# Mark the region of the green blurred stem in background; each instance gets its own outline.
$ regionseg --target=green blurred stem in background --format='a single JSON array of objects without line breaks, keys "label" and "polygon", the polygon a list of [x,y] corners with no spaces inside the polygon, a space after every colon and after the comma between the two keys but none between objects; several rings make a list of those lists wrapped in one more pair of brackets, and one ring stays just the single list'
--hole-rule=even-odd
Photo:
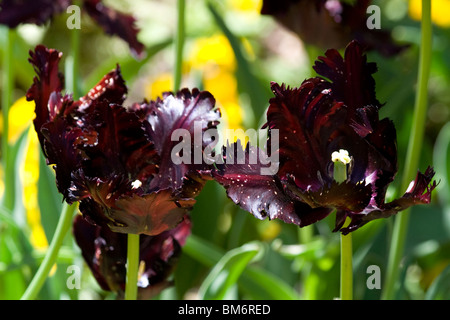
[{"label": "green blurred stem in background", "polygon": [[[71,51],[65,62],[65,74],[66,88],[68,92],[72,92],[74,99],[78,99],[81,95],[80,84],[80,49],[81,35],[81,31],[75,28],[69,30],[70,34]],[[80,5],[80,1],[75,1],[74,4],[76,5]]]},{"label": "green blurred stem in background", "polygon": [[70,230],[72,223],[72,218],[77,205],[75,204],[69,205],[65,202],[63,206],[59,221],[53,237],[43,261],[33,279],[25,292],[21,298],[21,300],[30,300],[35,299],[44,284],[47,277],[57,258],[59,250],[63,243],[64,238]]},{"label": "green blurred stem in background", "polygon": [[[401,190],[407,190],[410,181],[414,179],[416,175],[422,148],[427,108],[428,90],[428,82],[430,70],[432,47],[431,0],[422,0],[421,40],[417,89],[414,112],[408,149],[406,158]],[[391,300],[395,298],[395,290],[397,286],[400,269],[400,263],[403,253],[407,231],[409,218],[409,210],[397,215],[394,226],[391,242],[391,250],[389,255],[387,275],[382,294],[382,298]]]},{"label": "green blurred stem in background", "polygon": [[185,36],[184,32],[185,26],[185,0],[177,0],[177,26],[175,38],[175,54],[174,77],[174,92],[180,90],[181,85],[183,56],[184,40]]},{"label": "green blurred stem in background", "polygon": [[8,140],[9,126],[9,110],[12,103],[13,87],[14,82],[13,61],[14,35],[15,31],[5,27],[4,29],[5,35],[5,39],[3,51],[2,96],[2,112],[3,120],[2,143],[2,163],[4,171],[4,178],[5,186],[4,191],[3,206],[9,210],[13,210],[15,197],[14,194],[15,189],[14,176],[14,172],[11,168],[12,164],[12,160],[8,152],[10,148]]}]

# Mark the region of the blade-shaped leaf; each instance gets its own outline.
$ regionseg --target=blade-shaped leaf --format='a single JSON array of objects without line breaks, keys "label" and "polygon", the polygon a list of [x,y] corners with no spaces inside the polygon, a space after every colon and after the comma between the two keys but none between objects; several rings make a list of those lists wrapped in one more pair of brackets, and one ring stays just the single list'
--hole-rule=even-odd
[{"label": "blade-shaped leaf", "polygon": [[[254,266],[248,266],[243,272],[239,280],[239,286],[247,292],[257,299],[274,300],[298,300],[299,296],[291,286],[275,275],[261,268]],[[183,248],[183,252],[206,266],[211,267],[219,261],[223,257],[225,253],[218,248],[213,244],[192,234],[191,234]]]},{"label": "blade-shaped leaf", "polygon": [[241,44],[238,39],[229,28],[223,18],[215,7],[210,3],[208,3],[208,8],[215,22],[222,32],[227,38],[233,50],[237,64],[237,71],[236,75],[238,80],[238,83],[244,93],[245,92],[249,96],[253,112],[256,116],[256,120],[263,114],[267,105],[267,101],[270,94],[256,76],[251,64],[249,62],[245,57]]},{"label": "blade-shaped leaf", "polygon": [[437,278],[433,282],[427,292],[425,296],[425,300],[446,300],[450,298],[450,266],[447,266]]},{"label": "blade-shaped leaf", "polygon": [[225,298],[229,290],[234,287],[243,271],[246,267],[257,255],[257,254],[263,250],[261,243],[253,242],[231,250],[226,253],[213,268],[203,282],[199,290],[199,299],[213,299],[220,300]]}]

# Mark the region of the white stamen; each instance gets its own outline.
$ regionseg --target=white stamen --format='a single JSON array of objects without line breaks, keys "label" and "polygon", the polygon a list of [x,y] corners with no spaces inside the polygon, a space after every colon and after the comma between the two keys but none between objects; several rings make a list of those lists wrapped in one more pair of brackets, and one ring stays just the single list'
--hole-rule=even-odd
[{"label": "white stamen", "polygon": [[136,189],[140,187],[142,184],[143,183],[139,180],[136,180],[131,183],[132,187],[132,189]]},{"label": "white stamen", "polygon": [[333,163],[340,162],[344,164],[349,164],[351,161],[351,159],[347,150],[341,149],[338,151],[333,152],[331,156]]}]

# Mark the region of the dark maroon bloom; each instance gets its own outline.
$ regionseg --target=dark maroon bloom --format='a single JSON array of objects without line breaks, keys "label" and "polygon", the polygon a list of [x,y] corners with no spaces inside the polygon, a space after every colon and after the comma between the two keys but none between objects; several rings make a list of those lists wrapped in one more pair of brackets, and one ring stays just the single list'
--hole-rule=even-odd
[{"label": "dark maroon bloom", "polygon": [[128,43],[133,54],[138,57],[142,57],[144,53],[144,45],[138,41],[137,36],[138,30],[135,26],[135,19],[133,16],[119,12],[118,11],[104,5],[101,0],[84,0],[83,4],[86,11],[90,16],[93,19],[98,23],[107,34],[111,35],[115,35],[121,38]]},{"label": "dark maroon bloom", "polygon": [[[194,199],[205,183],[200,173],[209,173],[209,167],[195,164],[173,165],[170,150],[172,131],[182,128],[190,132],[197,126],[203,131],[216,127],[220,114],[219,110],[214,109],[215,101],[211,93],[184,89],[176,94],[166,93],[162,99],[148,103],[135,104],[128,109],[123,106],[127,89],[118,67],[109,73],[85,96],[75,102],[70,95],[62,95],[62,77],[57,68],[62,54],[53,49],[37,46],[30,59],[38,75],[27,93],[27,99],[36,101],[35,128],[48,163],[54,166],[58,189],[68,203],[80,201],[80,210],[90,222],[102,226],[107,225],[115,232],[155,235],[176,226],[195,203]],[[205,141],[199,147],[203,149],[209,141]]]},{"label": "dark maroon bloom", "polygon": [[[0,24],[8,25],[10,28],[14,28],[23,23],[31,23],[41,25],[52,19],[54,15],[62,13],[71,5],[73,4],[73,0],[3,0],[0,4]],[[144,45],[138,41],[137,36],[139,30],[135,25],[135,18],[128,14],[125,14],[104,5],[101,0],[83,0],[82,3],[86,11],[101,27],[107,34],[118,36],[127,42],[133,54],[137,57],[142,57],[144,53]]]},{"label": "dark maroon bloom", "polygon": [[[376,71],[376,64],[367,62],[359,44],[353,40],[347,47],[343,58],[335,49],[328,50],[316,63],[314,69],[322,76],[305,80],[299,88],[290,89],[272,82],[272,90],[275,96],[270,101],[265,127],[269,130],[269,145],[271,145],[272,131],[278,129],[279,141],[278,155],[279,159],[278,173],[271,175],[260,175],[260,164],[253,165],[223,164],[213,174],[216,180],[225,186],[227,193],[234,202],[261,219],[267,216],[271,219],[276,218],[302,226],[308,225],[322,219],[335,210],[337,215],[335,231],[340,230],[345,233],[355,230],[373,219],[390,216],[413,205],[429,203],[436,181],[429,186],[435,172],[429,167],[424,174],[419,172],[403,197],[385,204],[386,191],[397,172],[397,157],[396,132],[392,121],[386,118],[380,120],[378,113],[382,106],[375,96],[375,83],[371,75]],[[351,162],[347,169],[347,179],[336,183],[333,173],[332,152],[346,149],[351,157]],[[348,228],[341,228],[347,216],[352,219]],[[247,156],[252,152],[256,152],[256,148],[246,147]]]},{"label": "dark maroon bloom", "polygon": [[[73,233],[76,241],[81,250],[82,255],[98,283],[103,290],[110,291],[117,293],[119,298],[124,294],[126,282],[127,236],[126,234],[112,232],[108,227],[94,226],[78,215],[75,219],[73,225]],[[171,284],[168,278],[175,267],[184,244],[191,231],[191,223],[187,216],[174,228],[155,236],[140,235],[140,251],[139,255],[140,267],[138,281],[138,299],[149,299]]]},{"label": "dark maroon bloom", "polygon": [[42,25],[49,20],[56,14],[62,13],[71,4],[72,0],[39,0],[35,1],[25,0],[3,0],[0,4],[0,23],[7,25],[11,28],[15,28],[22,23],[30,23],[38,25]]},{"label": "dark maroon bloom", "polygon": [[369,29],[367,26],[367,20],[369,16],[366,12],[371,0],[344,1],[332,0],[284,0],[280,1],[272,0],[264,0],[261,13],[273,16],[283,25],[296,33],[305,43],[315,45],[322,49],[333,48],[344,48],[350,41],[354,39],[358,41],[368,49],[374,49],[387,56],[395,55],[406,47],[402,45],[395,44],[388,31],[377,29]]}]

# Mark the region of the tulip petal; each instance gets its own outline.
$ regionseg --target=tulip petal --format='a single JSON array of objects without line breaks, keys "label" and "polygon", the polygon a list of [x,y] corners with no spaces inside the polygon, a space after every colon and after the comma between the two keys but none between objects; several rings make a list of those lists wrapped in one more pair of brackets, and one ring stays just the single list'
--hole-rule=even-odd
[{"label": "tulip petal", "polygon": [[[92,225],[80,216],[76,216],[73,225],[73,233],[77,244],[80,248],[83,257],[101,288],[104,290],[116,292],[122,299],[125,290],[126,276],[127,246],[127,235],[113,232],[107,227]],[[171,284],[167,279],[176,264],[181,253],[181,249],[190,233],[191,225],[189,218],[185,216],[180,224],[174,229],[155,236],[140,235],[139,258],[142,267],[138,282],[138,299],[149,299]]]},{"label": "tulip petal", "polygon": [[17,0],[3,0],[0,4],[0,24],[4,24],[11,28],[14,28],[23,23],[30,23],[38,25],[42,25],[49,20],[55,15],[63,12],[70,4],[72,0],[35,0],[31,1]]},{"label": "tulip petal", "polygon": [[[212,143],[211,139],[203,134],[209,129],[216,130],[220,117],[220,111],[215,108],[215,99],[209,92],[205,91],[183,89],[175,94],[169,92],[164,94],[162,99],[158,99],[147,104],[135,105],[133,111],[139,114],[148,122],[147,131],[150,138],[154,142],[156,150],[161,160],[158,175],[152,180],[151,188],[158,187],[162,189],[169,188],[176,190],[182,186],[184,177],[201,170],[209,169],[209,165],[204,162],[203,154],[204,148]],[[180,144],[184,144],[183,152],[189,153],[185,161],[173,154],[174,147]],[[173,162],[176,160],[182,160],[180,163]]]},{"label": "tulip petal", "polygon": [[136,21],[134,17],[128,14],[125,14],[104,5],[101,0],[84,0],[83,3],[86,11],[103,29],[108,35],[116,35],[118,36],[128,43],[129,46],[133,55],[138,58],[143,58],[145,53],[144,51],[145,47],[138,39],[137,36],[139,30],[135,25]]},{"label": "tulip petal", "polygon": [[436,172],[429,166],[424,173],[418,172],[415,179],[410,184],[407,191],[402,197],[385,204],[368,207],[362,214],[353,216],[350,225],[346,228],[341,229],[342,234],[346,234],[356,230],[372,220],[382,218],[387,218],[392,216],[403,210],[415,205],[426,204],[430,203],[431,199],[431,194],[437,185],[436,181],[431,182]]}]

